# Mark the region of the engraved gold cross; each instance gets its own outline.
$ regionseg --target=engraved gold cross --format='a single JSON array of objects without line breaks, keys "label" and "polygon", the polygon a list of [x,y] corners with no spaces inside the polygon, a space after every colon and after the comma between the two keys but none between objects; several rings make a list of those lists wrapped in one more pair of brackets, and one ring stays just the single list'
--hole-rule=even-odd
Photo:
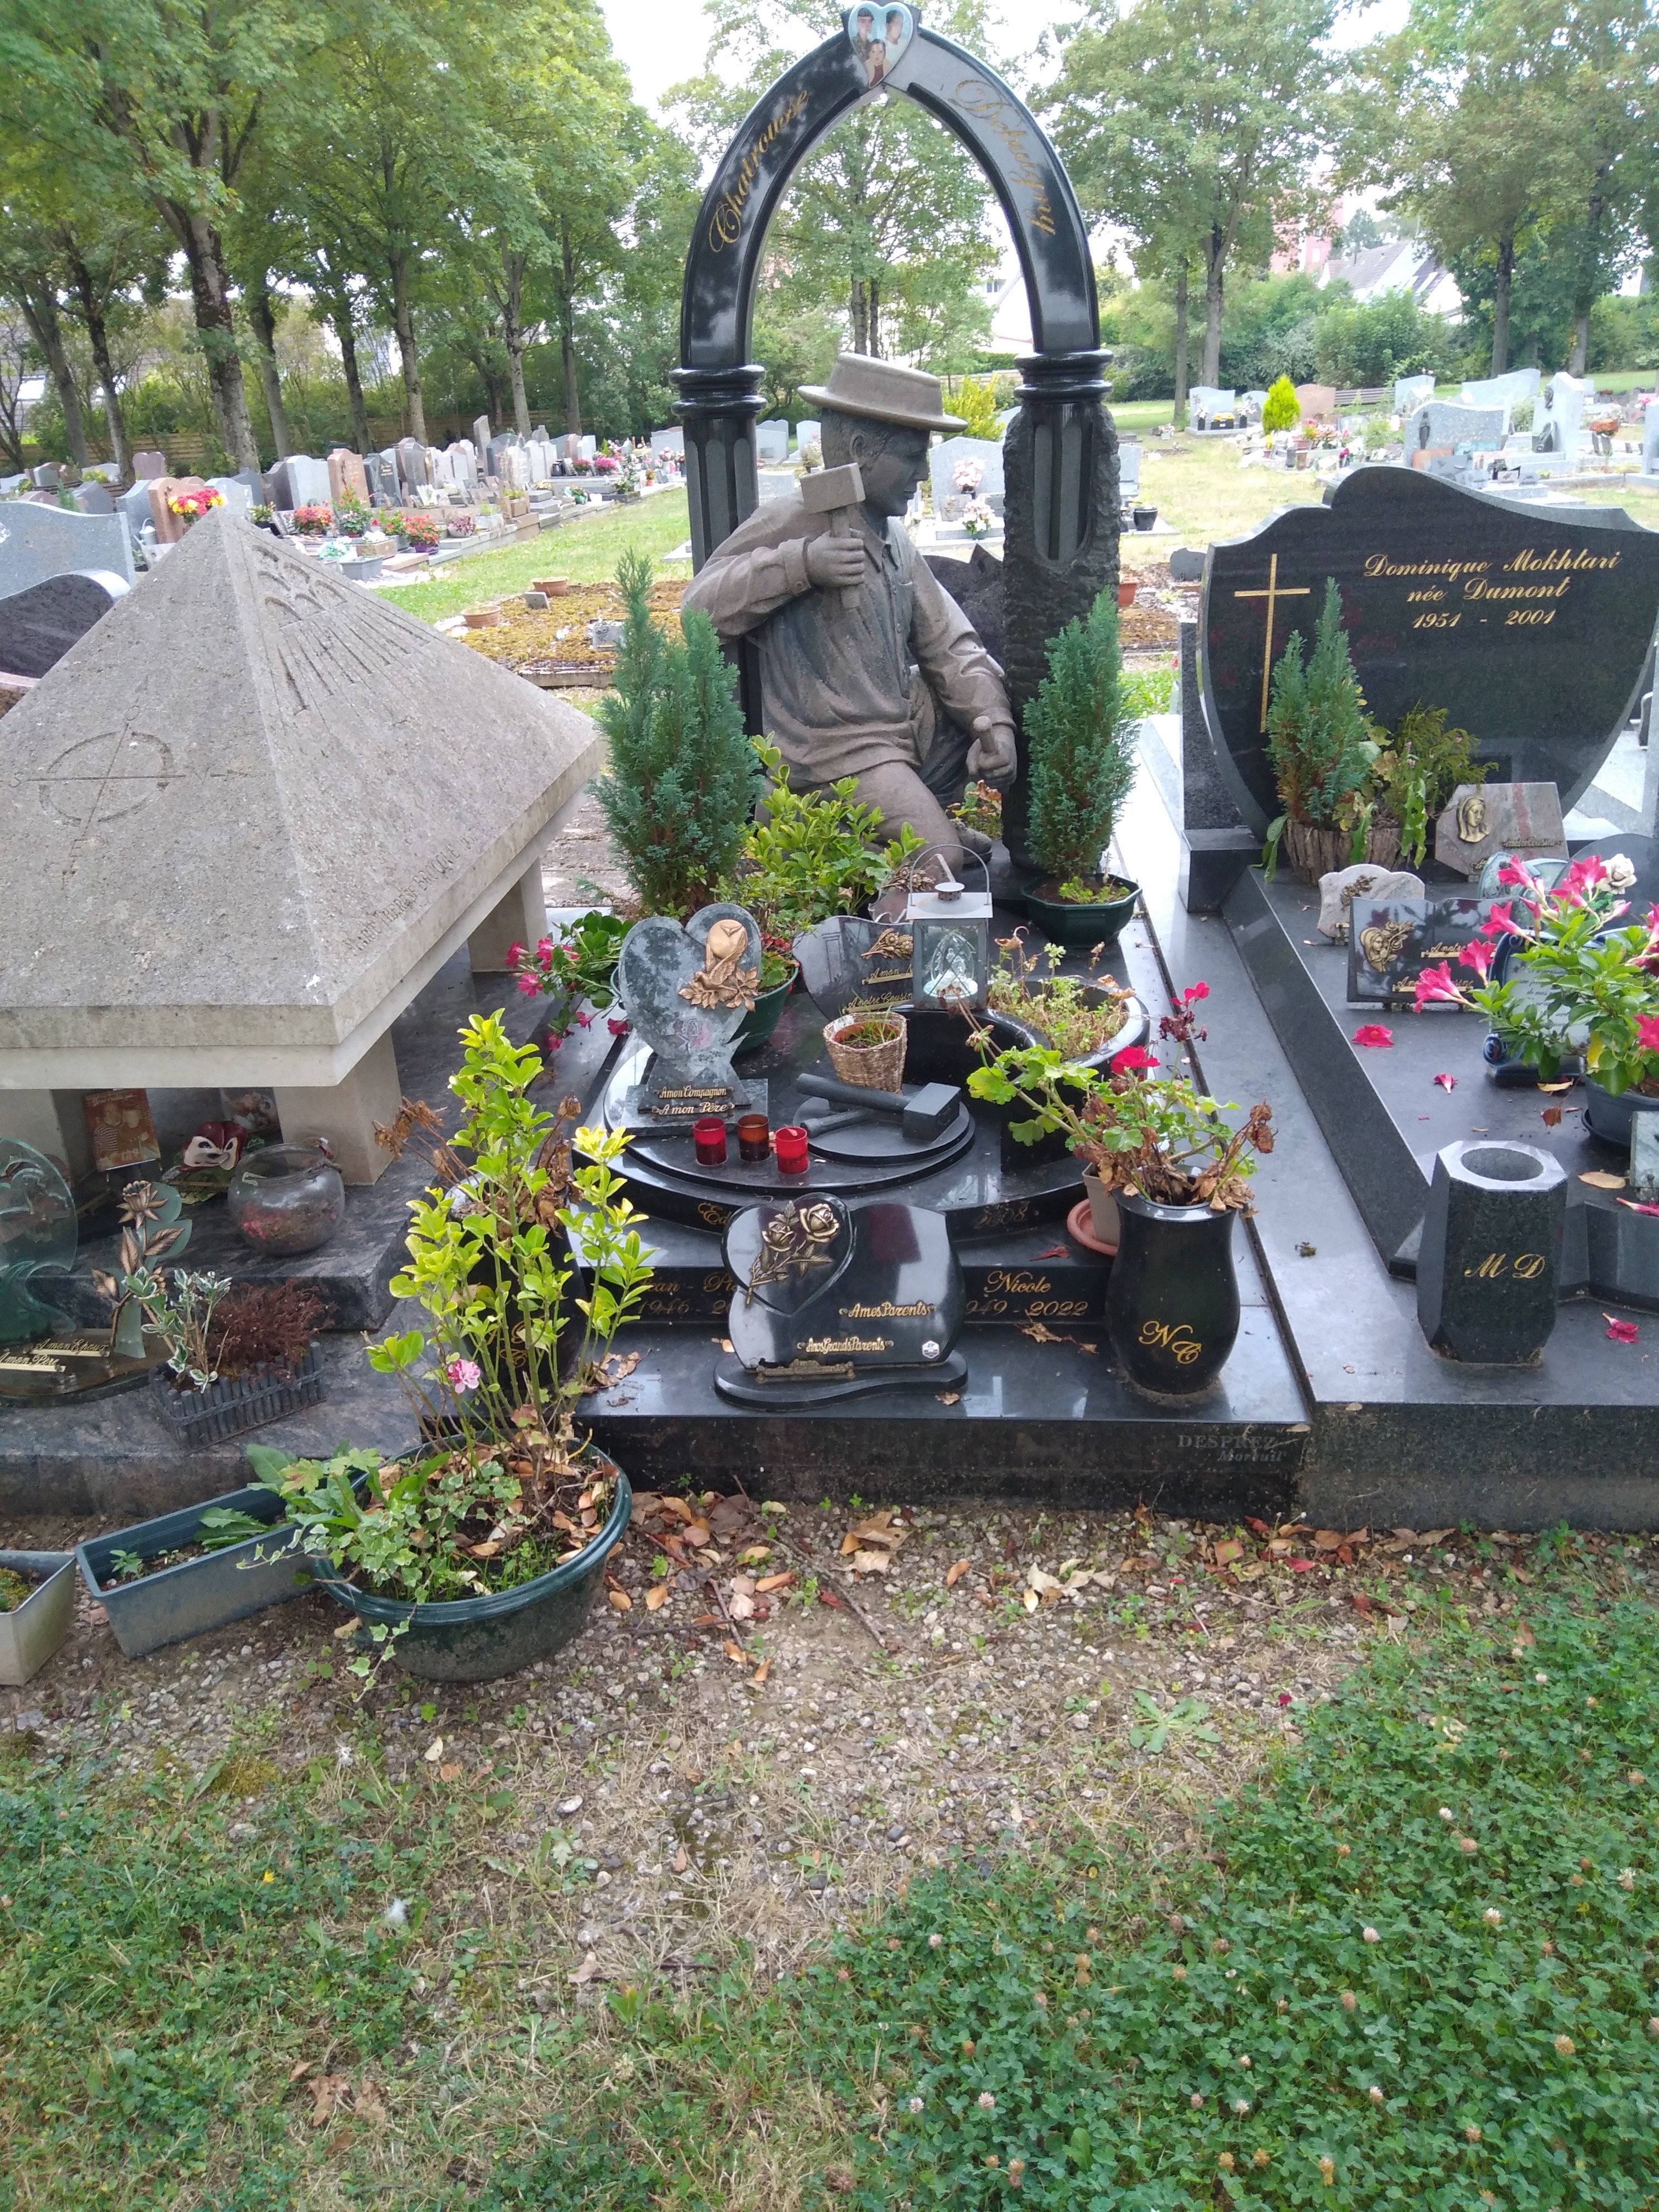
[{"label": "engraved gold cross", "polygon": [[1310,596],[1311,587],[1279,587],[1277,583],[1278,555],[1270,555],[1269,580],[1266,588],[1236,592],[1231,595],[1237,599],[1264,598],[1267,602],[1266,630],[1259,731],[1264,733],[1267,730],[1274,618],[1277,601],[1285,597]]}]

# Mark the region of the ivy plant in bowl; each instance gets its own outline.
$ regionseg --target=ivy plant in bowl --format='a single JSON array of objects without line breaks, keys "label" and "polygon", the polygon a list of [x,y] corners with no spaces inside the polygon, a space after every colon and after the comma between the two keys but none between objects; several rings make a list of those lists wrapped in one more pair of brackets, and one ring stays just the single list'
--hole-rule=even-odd
[{"label": "ivy plant in bowl", "polygon": [[[318,1582],[364,1624],[354,1670],[370,1673],[375,1649],[426,1680],[483,1680],[515,1672],[562,1647],[580,1628],[610,1552],[627,1528],[631,1493],[624,1474],[577,1430],[577,1413],[607,1346],[635,1312],[651,1273],[617,1165],[627,1134],[572,1126],[580,1108],[568,1100],[556,1121],[527,1097],[543,1067],[534,1047],[514,1048],[494,1014],[466,1024],[463,1065],[451,1083],[466,1111],[447,1150],[454,1176],[413,1205],[407,1267],[392,1281],[393,1295],[423,1305],[427,1325],[389,1337],[369,1352],[372,1365],[405,1384],[416,1441],[398,1455],[377,1455],[361,1500],[353,1489],[354,1456],[295,1461],[271,1475],[289,1520],[298,1524]],[[580,1234],[587,1294],[581,1296],[560,1230]]]},{"label": "ivy plant in bowl", "polygon": [[1139,886],[1108,875],[1102,862],[1119,811],[1133,787],[1138,769],[1135,716],[1124,693],[1116,610],[1109,593],[1103,592],[1085,621],[1070,622],[1048,645],[1047,673],[1024,714],[1030,749],[1027,839],[1041,878],[1025,893],[1026,913],[1045,934],[1065,946],[1114,944],[1133,909]]},{"label": "ivy plant in bowl", "polygon": [[1203,1091],[1189,1054],[1205,1033],[1197,1027],[1197,1007],[1209,992],[1202,982],[1190,987],[1158,1024],[1159,1054],[1126,1046],[1103,1071],[1085,1067],[1050,1048],[1007,1050],[969,1078],[975,1096],[1002,1104],[1023,1100],[1031,1118],[1013,1124],[1013,1136],[1029,1142],[1062,1131],[1071,1151],[1115,1200],[1121,1228],[1106,1304],[1109,1334],[1121,1366],[1136,1385],[1163,1395],[1187,1395],[1208,1387],[1223,1368],[1238,1334],[1240,1307],[1232,1249],[1232,1218],[1254,1211],[1249,1185],[1257,1155],[1273,1151],[1270,1108],[1259,1103],[1237,1127],[1221,1119],[1225,1108]]}]

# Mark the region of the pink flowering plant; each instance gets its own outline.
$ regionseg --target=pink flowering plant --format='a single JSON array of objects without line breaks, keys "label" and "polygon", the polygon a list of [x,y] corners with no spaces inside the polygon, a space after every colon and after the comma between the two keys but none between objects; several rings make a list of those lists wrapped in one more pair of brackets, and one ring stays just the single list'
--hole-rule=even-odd
[{"label": "pink flowering plant", "polygon": [[[397,1461],[374,1463],[361,1487],[362,1454],[288,1465],[276,1480],[307,1552],[326,1554],[337,1571],[377,1595],[418,1606],[514,1588],[579,1555],[599,1534],[615,1494],[616,1470],[577,1429],[579,1402],[600,1382],[599,1360],[620,1328],[634,1316],[652,1273],[617,1165],[628,1134],[577,1126],[580,1103],[568,1098],[555,1115],[534,1105],[527,1095],[544,1073],[540,1054],[509,1041],[498,1014],[473,1017],[463,1031],[464,1060],[451,1085],[466,1109],[458,1133],[434,1154],[440,1180],[412,1205],[406,1267],[392,1279],[393,1297],[419,1301],[426,1322],[370,1347],[370,1364],[404,1385],[422,1442]],[[382,1647],[401,1630],[374,1626],[368,1632]]]},{"label": "pink flowering plant", "polygon": [[[545,1050],[554,1053],[574,1029],[588,1029],[594,1012],[605,1013],[616,1000],[615,968],[630,925],[617,915],[595,911],[584,915],[560,937],[544,936],[532,947],[515,944],[508,949],[508,964],[522,995],[547,998]],[[612,1023],[613,1033],[619,1033],[619,1024]]]},{"label": "pink flowering plant", "polygon": [[334,518],[331,507],[326,504],[301,505],[294,510],[292,520],[293,528],[297,534],[307,536],[326,536],[334,527]]},{"label": "pink flowering plant", "polygon": [[167,503],[170,512],[191,524],[225,503],[222,494],[214,488],[204,488],[171,494]]},{"label": "pink flowering plant", "polygon": [[1162,1055],[1136,1046],[1118,1052],[1103,1074],[1042,1047],[1010,1048],[968,1078],[973,1095],[1003,1105],[1022,1100],[1034,1109],[1031,1120],[1010,1123],[1015,1140],[1029,1144],[1056,1131],[1065,1133],[1069,1148],[1109,1190],[1132,1192],[1162,1206],[1205,1206],[1212,1211],[1254,1212],[1247,1179],[1255,1172],[1255,1156],[1273,1150],[1270,1107],[1261,1102],[1237,1128],[1220,1119],[1226,1108],[1200,1090],[1190,1057],[1191,1044],[1206,1035],[1198,1025],[1198,1006],[1209,994],[1207,983],[1189,986],[1158,1025]]},{"label": "pink flowering plant", "polygon": [[[1624,895],[1635,882],[1635,869],[1625,856],[1586,855],[1576,860],[1552,890],[1520,861],[1510,860],[1500,871],[1503,886],[1516,895],[1494,904],[1478,939],[1459,953],[1460,977],[1447,961],[1422,971],[1416,985],[1418,1007],[1443,1002],[1482,1014],[1514,1054],[1547,1081],[1555,1079],[1564,1063],[1582,1055],[1586,1072],[1611,1095],[1633,1090],[1659,1096],[1659,906],[1650,908],[1644,921],[1617,926],[1630,908]],[[1493,981],[1491,970],[1505,938],[1515,940],[1504,981]]]}]

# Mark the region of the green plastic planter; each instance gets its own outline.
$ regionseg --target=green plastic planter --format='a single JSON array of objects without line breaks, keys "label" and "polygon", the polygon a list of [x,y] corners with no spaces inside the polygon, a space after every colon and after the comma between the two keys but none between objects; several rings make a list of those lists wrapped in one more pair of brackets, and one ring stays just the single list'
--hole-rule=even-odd
[{"label": "green plastic planter", "polygon": [[325,1556],[313,1554],[308,1563],[317,1584],[367,1625],[409,1627],[384,1647],[407,1672],[422,1680],[459,1682],[489,1681],[517,1673],[558,1651],[579,1633],[598,1589],[605,1560],[627,1530],[633,1496],[626,1475],[616,1468],[617,1493],[611,1511],[599,1535],[574,1559],[515,1589],[465,1600],[418,1605],[375,1596],[345,1579]]},{"label": "green plastic planter", "polygon": [[800,974],[798,963],[785,982],[757,994],[753,1009],[746,1015],[735,1036],[732,1049],[734,1058],[758,1051],[769,1041],[778,1024],[787,1000],[793,991]]},{"label": "green plastic planter", "polygon": [[1050,939],[1074,948],[1114,944],[1132,916],[1139,894],[1139,885],[1131,883],[1122,896],[1099,903],[1079,904],[1058,897],[1058,884],[1052,880],[1037,884],[1025,893],[1025,909],[1030,921]]},{"label": "green plastic planter", "polygon": [[[291,1532],[282,1528],[283,1502],[274,1491],[252,1486],[79,1544],[76,1554],[83,1582],[92,1597],[104,1607],[121,1651],[131,1658],[200,1634],[299,1595],[311,1584],[307,1564],[291,1546]],[[270,1524],[271,1536],[248,1540],[124,1583],[112,1580],[114,1552],[127,1550],[146,1561],[190,1546],[198,1536],[203,1513],[216,1506],[235,1509]]]}]

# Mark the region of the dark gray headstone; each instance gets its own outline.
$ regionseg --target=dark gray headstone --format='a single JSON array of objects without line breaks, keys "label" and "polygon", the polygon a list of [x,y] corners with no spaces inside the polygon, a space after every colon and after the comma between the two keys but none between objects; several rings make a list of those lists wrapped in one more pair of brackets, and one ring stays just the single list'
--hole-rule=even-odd
[{"label": "dark gray headstone", "polygon": [[45,675],[129,588],[124,577],[71,574],[58,576],[0,599],[0,668],[10,673],[37,678]]},{"label": "dark gray headstone", "polygon": [[1296,629],[1309,645],[1328,576],[1337,580],[1354,663],[1371,718],[1391,728],[1419,701],[1446,708],[1451,724],[1471,731],[1499,781],[1555,783],[1568,810],[1591,782],[1627,716],[1659,607],[1659,534],[1643,529],[1620,510],[1527,504],[1438,481],[1415,469],[1362,466],[1339,483],[1329,504],[1287,509],[1252,536],[1212,546],[1204,602],[1205,689],[1223,769],[1245,822],[1260,835],[1280,811],[1265,737],[1264,664],[1270,628],[1274,661]]},{"label": "dark gray headstone", "polygon": [[915,995],[911,933],[901,927],[846,915],[830,917],[797,937],[790,950],[800,965],[803,986],[825,1018],[836,1018],[856,1002],[875,1006],[905,1003]]},{"label": "dark gray headstone", "polygon": [[1538,1358],[1554,1327],[1567,1194],[1566,1175],[1559,1160],[1532,1145],[1480,1139],[1450,1145],[1437,1154],[1422,1236],[1417,1279],[1419,1320],[1432,1348],[1455,1359],[1481,1364],[1522,1364]]},{"label": "dark gray headstone", "polygon": [[[732,1045],[757,990],[763,946],[759,926],[744,908],[718,903],[702,909],[685,925],[664,916],[652,916],[635,925],[623,942],[618,965],[618,983],[635,1038],[649,1048],[652,1056],[644,1080],[629,1092],[626,1109],[629,1124],[642,1127],[687,1127],[699,1115],[766,1109],[766,1085],[745,1084],[732,1071]],[[737,922],[746,934],[746,945],[720,984],[716,1003],[700,1002],[703,978],[714,975],[709,935],[722,922]],[[747,1006],[735,988],[747,976]]]},{"label": "dark gray headstone", "polygon": [[87,514],[112,514],[115,512],[115,501],[107,486],[100,481],[83,483],[72,495],[76,511]]},{"label": "dark gray headstone", "polygon": [[37,489],[57,489],[62,481],[62,472],[58,464],[46,463],[35,466],[31,472],[31,481]]},{"label": "dark gray headstone", "polygon": [[1172,582],[1202,582],[1206,556],[1202,549],[1177,548],[1171,550],[1168,559]]}]

